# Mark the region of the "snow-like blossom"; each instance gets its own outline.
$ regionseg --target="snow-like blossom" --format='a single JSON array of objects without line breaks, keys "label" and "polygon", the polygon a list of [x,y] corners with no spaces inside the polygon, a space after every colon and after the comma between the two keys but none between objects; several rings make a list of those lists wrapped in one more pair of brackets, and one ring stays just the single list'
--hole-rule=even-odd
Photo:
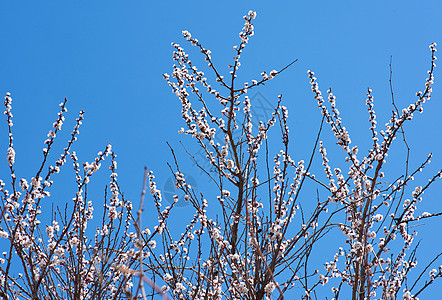
[{"label": "snow-like blossom", "polygon": [[7,160],[8,164],[12,165],[13,163],[14,165],[15,159],[15,152],[14,148],[10,147],[9,146],[7,153]]}]

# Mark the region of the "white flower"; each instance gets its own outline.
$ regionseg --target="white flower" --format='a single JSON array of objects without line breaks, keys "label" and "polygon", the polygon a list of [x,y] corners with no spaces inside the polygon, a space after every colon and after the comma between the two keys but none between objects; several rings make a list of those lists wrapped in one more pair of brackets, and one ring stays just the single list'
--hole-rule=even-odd
[{"label": "white flower", "polygon": [[12,165],[13,163],[14,165],[15,159],[15,150],[11,147],[9,147],[7,153],[7,162]]},{"label": "white flower", "polygon": [[233,160],[229,159],[228,158],[226,165],[228,169],[233,169],[234,165],[234,164]]},{"label": "white flower", "polygon": [[182,31],[183,36],[188,40],[190,40],[191,36],[190,31],[189,33],[186,29],[185,31]]},{"label": "white flower", "polygon": [[230,197],[230,191],[226,190],[222,190],[222,195],[226,197]]},{"label": "white flower", "polygon": [[253,19],[255,19],[257,15],[257,13],[253,11],[249,11],[248,15]]},{"label": "white flower", "polygon": [[4,229],[0,229],[0,238],[9,238],[9,234],[6,232],[2,230]]},{"label": "white flower", "polygon": [[243,294],[247,293],[248,289],[245,283],[243,282],[241,282],[237,288],[240,293]]},{"label": "white flower", "polygon": [[421,186],[417,186],[413,192],[412,191],[412,196],[416,198],[417,197],[422,193],[422,188]]},{"label": "white flower", "polygon": [[378,222],[382,220],[383,219],[383,215],[381,214],[377,214],[374,216],[374,220],[376,220]]},{"label": "white flower", "polygon": [[267,294],[271,294],[274,290],[276,286],[274,283],[275,282],[269,282],[265,287],[265,291]]},{"label": "white flower", "polygon": [[54,228],[52,226],[48,226],[46,229],[47,234],[49,238],[53,238],[54,234]]},{"label": "white flower", "polygon": [[69,244],[72,246],[76,246],[75,247],[78,245],[79,241],[77,237],[74,237],[69,240]]},{"label": "white flower", "polygon": [[156,241],[152,240],[149,242],[149,245],[153,250],[156,246]]},{"label": "white flower", "polygon": [[118,213],[115,207],[116,206],[109,206],[109,209],[108,216],[111,220],[115,220],[118,216]]},{"label": "white flower", "polygon": [[168,282],[169,281],[173,279],[173,276],[167,273],[163,276],[164,281]]},{"label": "white flower", "polygon": [[175,291],[180,292],[184,291],[185,289],[184,285],[181,283],[179,281],[176,285]]},{"label": "white flower", "polygon": [[403,295],[403,299],[406,300],[410,300],[412,299],[412,295],[411,295],[410,291],[406,291]]}]

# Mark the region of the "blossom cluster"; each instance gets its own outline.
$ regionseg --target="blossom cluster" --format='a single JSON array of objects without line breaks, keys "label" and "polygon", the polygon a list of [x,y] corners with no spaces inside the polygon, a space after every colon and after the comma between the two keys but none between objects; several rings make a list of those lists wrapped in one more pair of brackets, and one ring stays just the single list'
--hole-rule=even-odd
[{"label": "blossom cluster", "polygon": [[[210,84],[203,71],[198,70],[180,45],[173,43],[175,64],[172,75],[164,74],[165,79],[182,104],[182,116],[187,127],[178,132],[192,136],[202,149],[219,178],[211,178],[220,192],[217,198],[223,218],[216,222],[208,216],[207,207],[210,201],[202,200],[183,185],[180,171],[176,176],[176,187],[182,190],[195,209],[193,220],[200,219],[202,229],[194,229],[193,236],[199,237],[195,263],[204,262],[197,272],[186,271],[180,256],[163,255],[163,269],[182,270],[175,275],[163,274],[163,280],[176,298],[184,299],[221,298],[222,291],[232,299],[247,297],[254,299],[271,298],[272,294],[283,294],[295,287],[302,288],[306,300],[319,286],[330,286],[335,299],[349,292],[352,298],[397,297],[398,293],[415,298],[421,291],[413,293],[402,285],[409,272],[418,265],[415,258],[406,259],[417,233],[409,231],[409,223],[438,215],[428,212],[416,216],[418,202],[422,200],[422,192],[430,186],[441,173],[436,174],[425,187],[417,187],[411,192],[412,200],[405,198],[407,187],[418,173],[429,163],[429,159],[401,180],[388,181],[383,167],[387,160],[391,145],[401,131],[405,122],[411,120],[415,111],[421,112],[424,102],[430,99],[436,48],[434,43],[430,47],[432,57],[424,92],[418,93],[418,100],[400,111],[394,111],[384,130],[378,130],[372,90],[368,88],[366,102],[369,118],[372,146],[365,157],[361,157],[358,147],[353,145],[349,132],[340,116],[335,96],[329,88],[325,101],[314,73],[308,70],[311,87],[325,122],[330,126],[338,144],[345,152],[348,171],[332,166],[324,142],[317,138],[314,149],[319,149],[325,174],[324,180],[311,172],[314,154],[307,163],[303,160],[296,163],[288,152],[289,139],[288,110],[282,105],[280,96],[270,119],[261,121],[258,127],[251,123],[253,102],[246,93],[282,71],[263,72],[261,81],[253,80],[240,88],[234,88],[240,55],[253,33],[254,27],[251,22],[255,14],[250,12],[245,18],[246,22],[240,35],[241,43],[233,48],[236,52],[229,74],[230,81],[218,71],[208,50],[186,30],[182,35],[204,55],[210,69],[214,74],[218,88]],[[326,272],[308,268],[306,261],[316,243],[333,227],[338,228],[344,235],[345,246],[340,247],[333,260],[324,262]],[[273,158],[273,168],[268,166],[268,176],[262,174],[261,146],[268,138],[268,131],[276,124],[280,124],[282,148]],[[316,207],[308,213],[302,207],[300,195],[309,179],[328,192],[326,198],[318,196]],[[212,250],[205,253],[201,241],[206,230]],[[211,102],[205,99],[211,95],[220,106],[217,113]],[[215,132],[223,132],[223,143],[214,142]],[[182,247],[189,250],[192,240],[180,240]],[[238,111],[244,111],[244,119],[239,119]],[[261,181],[268,187],[268,197],[266,192]],[[173,245],[181,245],[170,238]],[[400,237],[402,245],[395,243]],[[392,208],[395,214],[387,214]],[[174,251],[181,252],[184,248],[179,248]]]},{"label": "blossom cluster", "polygon": [[[138,210],[133,215],[133,203],[125,198],[118,183],[116,155],[109,144],[89,162],[81,162],[73,147],[85,115],[81,110],[66,146],[53,165],[49,164],[54,142],[62,127],[67,112],[65,99],[44,144],[42,164],[32,178],[16,180],[14,165],[16,160],[12,132],[12,98],[7,93],[4,104],[9,133],[6,159],[10,172],[10,182],[0,181],[0,192],[2,196],[0,238],[8,248],[0,259],[0,297],[14,299],[146,299],[159,295],[164,299],[281,299],[286,298],[311,299],[323,294],[335,299],[415,299],[442,275],[442,266],[435,266],[437,257],[426,266],[414,284],[409,283],[409,275],[418,265],[414,243],[416,232],[411,225],[440,214],[419,211],[419,203],[424,200],[423,193],[442,176],[442,169],[423,185],[414,184],[413,180],[430,162],[431,154],[413,170],[407,159],[404,175],[398,177],[384,169],[394,139],[401,135],[405,144],[404,127],[431,97],[434,75],[436,44],[430,45],[431,63],[424,91],[416,93],[417,99],[400,111],[393,99],[394,110],[384,129],[379,131],[372,90],[367,90],[366,101],[371,139],[369,153],[363,156],[352,140],[338,109],[337,98],[329,88],[325,101],[314,73],[308,70],[310,86],[323,118],[310,157],[300,160],[290,153],[289,114],[279,94],[269,117],[252,125],[254,101],[247,94],[275,77],[295,62],[278,71],[262,72],[259,79],[237,85],[241,54],[254,33],[255,11],[247,14],[227,75],[223,75],[215,65],[210,52],[188,31],[181,32],[185,39],[203,55],[214,82],[190,60],[189,56],[180,45],[172,42],[174,66],[171,75],[162,75],[181,104],[181,115],[185,125],[180,130],[198,145],[217,176],[212,176],[196,160],[196,165],[211,178],[206,193],[194,191],[180,167],[180,158],[170,146],[175,165],[170,165],[176,189],[184,193],[184,200],[191,204],[187,225],[177,229],[175,218],[178,195],[166,206],[153,171],[145,169],[143,188]],[[66,206],[53,209],[50,221],[45,225],[43,215],[50,203],[54,175],[66,167],[70,158],[75,176],[75,191]],[[107,162],[110,174],[102,208],[96,209],[87,192],[89,183]],[[330,126],[336,143],[345,152],[344,168],[327,150],[325,141],[321,140],[323,126]],[[155,215],[152,227],[144,227],[142,221],[146,197],[152,201],[147,213]],[[281,146],[273,155],[268,143]],[[311,259],[318,252],[321,259]]]},{"label": "blossom cluster", "polygon": [[[14,164],[16,159],[12,141],[12,98],[8,92],[5,98],[5,113],[8,123],[10,141],[6,159],[10,168],[10,191],[4,182],[0,180],[0,192],[2,196],[0,235],[3,255],[0,261],[0,297],[7,299],[89,299],[125,295],[132,284],[130,279],[116,267],[115,262],[125,261],[120,256],[127,256],[126,252],[133,241],[127,230],[130,223],[132,203],[119,199],[120,195],[117,179],[115,155],[110,145],[106,146],[104,151],[100,151],[92,163],[85,162],[82,169],[73,146],[79,133],[79,129],[84,118],[84,111],[80,112],[70,137],[60,156],[53,165],[49,164],[54,142],[63,125],[65,118],[67,98],[61,103],[57,118],[44,143],[43,159],[34,176],[28,180],[24,178],[17,180]],[[93,174],[98,171],[106,156],[111,156],[111,181],[109,185],[111,190],[111,197],[106,197],[102,220],[95,233],[88,231],[88,223],[97,224],[94,220],[94,209],[92,201],[88,200],[87,187]],[[66,202],[66,207],[58,207],[48,216],[44,211],[51,211],[51,190],[54,185],[53,176],[65,167],[68,158],[71,159],[76,178],[75,182],[76,190],[71,202]],[[52,221],[48,224],[43,223],[49,216]],[[113,251],[117,245],[121,253]],[[132,264],[137,261],[130,258],[128,262]],[[119,231],[125,228],[123,234]]]}]

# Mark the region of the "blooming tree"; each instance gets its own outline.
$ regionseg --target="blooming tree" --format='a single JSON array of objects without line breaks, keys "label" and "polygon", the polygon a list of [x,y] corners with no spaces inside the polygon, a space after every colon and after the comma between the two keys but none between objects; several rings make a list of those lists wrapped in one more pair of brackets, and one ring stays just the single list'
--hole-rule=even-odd
[{"label": "blooming tree", "polygon": [[[327,295],[335,299],[415,299],[442,274],[442,266],[434,268],[438,256],[421,269],[417,268],[417,248],[413,243],[416,233],[411,225],[440,214],[431,212],[416,213],[425,191],[442,175],[442,169],[423,186],[413,186],[413,178],[430,163],[431,154],[415,169],[410,169],[408,159],[403,175],[389,174],[384,166],[394,140],[398,137],[407,145],[403,128],[431,97],[436,44],[430,45],[431,63],[424,91],[416,93],[416,100],[400,111],[397,107],[392,93],[393,113],[384,128],[378,129],[372,91],[367,89],[366,102],[371,135],[371,148],[364,156],[359,153],[339,115],[335,96],[329,88],[325,100],[313,71],[308,71],[311,88],[322,116],[311,155],[297,162],[289,152],[288,109],[282,105],[282,94],[277,98],[271,117],[255,126],[252,122],[252,101],[248,93],[276,77],[293,63],[280,70],[263,71],[259,79],[239,84],[237,78],[242,53],[254,32],[255,12],[250,11],[245,17],[239,44],[233,47],[235,55],[228,74],[223,75],[216,66],[209,51],[187,31],[183,31],[183,37],[201,52],[211,73],[208,77],[194,64],[181,46],[173,42],[173,72],[162,75],[180,101],[185,125],[179,132],[189,135],[205,154],[215,173],[209,173],[192,154],[187,153],[211,180],[210,189],[197,194],[187,182],[179,163],[180,158],[171,147],[174,164],[169,166],[174,174],[176,188],[182,191],[194,211],[183,231],[177,234],[170,222],[178,196],[171,205],[163,207],[162,193],[158,188],[152,171],[146,169],[141,199],[135,212],[132,202],[124,198],[117,181],[116,156],[109,145],[90,163],[80,164],[73,148],[83,117],[81,111],[64,151],[51,166],[48,160],[55,138],[62,126],[67,109],[65,100],[45,143],[42,164],[30,181],[16,178],[12,126],[11,97],[9,93],[5,97],[5,111],[9,132],[7,159],[10,175],[8,180],[0,182],[2,197],[0,232],[3,255],[0,262],[0,298],[7,299],[144,299],[156,296],[165,298],[196,299],[314,299]],[[42,209],[49,202],[52,179],[65,165],[69,158],[76,176],[76,192],[70,204],[53,210],[51,224],[41,223]],[[94,219],[93,203],[87,199],[87,187],[94,173],[99,170],[105,159],[109,157],[110,193],[106,188],[102,215]],[[330,126],[338,146],[344,151],[346,171],[334,167],[321,137],[324,126]],[[155,206],[158,222],[152,229],[142,226],[142,212],[148,190]],[[335,239],[338,230],[343,243],[330,253],[317,246],[328,239]],[[280,142],[280,150],[270,159],[268,139]],[[324,171],[315,175],[314,165],[320,162]],[[322,252],[322,262],[312,258],[317,251]],[[223,136],[222,142],[215,139],[215,134]],[[88,224],[98,224],[94,232]]]}]

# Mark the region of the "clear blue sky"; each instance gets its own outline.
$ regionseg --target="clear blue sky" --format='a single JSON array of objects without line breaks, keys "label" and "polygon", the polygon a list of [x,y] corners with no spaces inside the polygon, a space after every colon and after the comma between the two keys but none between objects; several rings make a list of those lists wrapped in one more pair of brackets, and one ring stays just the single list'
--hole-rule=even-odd
[{"label": "clear blue sky", "polygon": [[[12,92],[17,169],[20,177],[31,177],[40,162],[44,139],[56,116],[58,105],[64,98],[68,98],[68,112],[62,140],[66,140],[79,110],[86,110],[84,125],[76,147],[80,160],[89,161],[110,142],[118,155],[119,179],[126,196],[136,201],[139,197],[144,164],[155,171],[161,187],[170,174],[165,161],[173,161],[165,141],[178,148],[180,140],[190,141],[176,132],[183,124],[180,118],[180,104],[163,79],[161,74],[172,70],[172,42],[178,42],[187,49],[191,48],[182,37],[181,30],[188,30],[212,51],[212,56],[223,71],[233,56],[232,46],[238,43],[238,34],[243,24],[242,16],[250,10],[256,10],[255,34],[243,55],[241,75],[248,80],[257,78],[263,70],[279,69],[295,59],[300,60],[259,92],[271,103],[279,93],[283,93],[285,104],[289,109],[290,124],[294,142],[292,149],[299,159],[307,158],[320,116],[311,92],[306,72],[309,68],[316,72],[320,86],[324,93],[329,86],[333,88],[342,116],[355,144],[367,142],[369,137],[365,100],[367,86],[373,89],[380,125],[384,124],[391,109],[388,83],[390,55],[393,57],[393,82],[398,105],[402,107],[413,101],[415,92],[423,90],[430,59],[429,44],[434,41],[442,45],[442,1],[379,1],[213,1],[96,1],[79,3],[72,1],[32,1],[27,2],[5,1],[0,2],[0,35],[2,42],[0,49],[0,93]],[[442,166],[441,112],[442,108],[442,81],[437,68],[433,98],[408,128],[408,141],[412,148],[412,159],[422,161],[430,151],[434,153],[432,164],[425,174],[429,177]],[[430,229],[418,236],[429,240],[422,246],[435,245],[442,249],[442,219],[429,222]],[[425,196],[423,210],[442,211],[442,186],[439,182]],[[6,122],[2,120],[0,152],[5,157],[7,147]],[[7,176],[6,161],[3,157],[0,163],[1,179]],[[189,51],[198,65],[204,65],[197,52]],[[191,163],[183,156],[183,163],[192,175]],[[102,196],[102,185],[97,190],[97,200]],[[205,181],[198,181],[201,191]]]}]

